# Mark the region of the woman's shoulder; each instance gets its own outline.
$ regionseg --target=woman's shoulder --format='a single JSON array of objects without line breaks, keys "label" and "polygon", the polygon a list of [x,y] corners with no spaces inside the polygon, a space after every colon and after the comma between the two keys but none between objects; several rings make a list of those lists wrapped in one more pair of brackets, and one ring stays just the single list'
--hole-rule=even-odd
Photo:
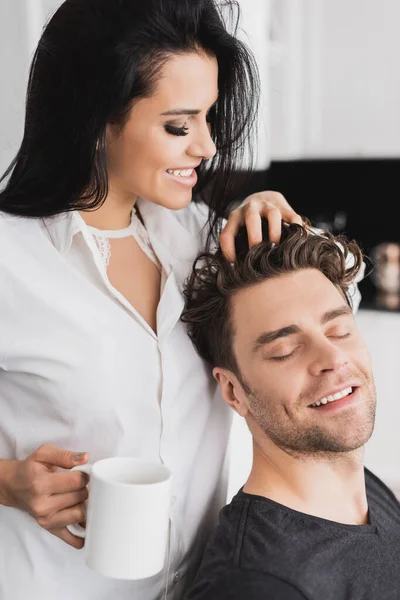
[{"label": "woman's shoulder", "polygon": [[0,265],[9,265],[13,263],[13,260],[22,255],[26,252],[31,253],[32,249],[43,236],[45,230],[44,221],[40,218],[23,217],[9,214],[0,211]]},{"label": "woman's shoulder", "polygon": [[43,220],[40,218],[27,217],[16,215],[11,214],[0,211],[0,227],[1,237],[13,236],[18,231],[22,233],[31,230],[39,230],[43,225]]},{"label": "woman's shoulder", "polygon": [[186,229],[192,234],[196,236],[204,233],[205,237],[208,232],[207,228],[209,215],[209,208],[205,203],[192,201],[184,208],[174,211],[173,213],[175,217],[185,229]]}]

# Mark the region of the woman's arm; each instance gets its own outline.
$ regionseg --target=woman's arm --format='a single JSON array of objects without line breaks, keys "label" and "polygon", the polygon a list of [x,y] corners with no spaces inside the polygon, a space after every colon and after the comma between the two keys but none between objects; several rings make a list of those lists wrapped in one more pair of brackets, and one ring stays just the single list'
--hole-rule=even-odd
[{"label": "woman's arm", "polygon": [[0,459],[0,504],[2,505],[11,507],[14,506],[10,492],[10,485],[11,475],[16,462],[11,460]]}]

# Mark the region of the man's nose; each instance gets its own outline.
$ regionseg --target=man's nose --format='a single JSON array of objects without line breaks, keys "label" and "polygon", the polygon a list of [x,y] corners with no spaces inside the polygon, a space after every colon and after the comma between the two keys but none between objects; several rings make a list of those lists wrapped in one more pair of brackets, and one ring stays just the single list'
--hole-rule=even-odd
[{"label": "man's nose", "polygon": [[331,340],[324,338],[314,345],[312,359],[310,365],[310,371],[312,375],[317,376],[326,371],[334,371],[339,370],[349,362],[349,358],[347,352],[340,348],[338,344]]}]

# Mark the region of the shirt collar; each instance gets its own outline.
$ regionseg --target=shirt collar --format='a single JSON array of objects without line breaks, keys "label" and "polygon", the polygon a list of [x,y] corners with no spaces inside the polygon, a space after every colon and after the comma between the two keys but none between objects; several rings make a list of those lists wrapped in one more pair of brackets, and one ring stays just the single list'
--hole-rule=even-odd
[{"label": "shirt collar", "polygon": [[162,263],[168,262],[172,264],[177,275],[182,280],[186,277],[197,255],[202,248],[202,237],[199,231],[197,235],[185,228],[182,224],[174,215],[174,211],[139,198],[137,204],[150,238],[151,243],[156,254]]},{"label": "shirt collar", "polygon": [[48,231],[50,237],[57,250],[62,254],[66,254],[70,249],[74,235],[82,230],[84,221],[76,211],[70,211],[57,215],[43,218],[43,221]]},{"label": "shirt collar", "polygon": [[[183,226],[174,215],[174,211],[139,198],[137,204],[149,235],[152,246],[158,258],[165,269],[172,264],[176,273],[181,281],[187,276],[196,257],[202,246],[201,235],[194,235]],[[45,218],[43,220],[54,245],[61,254],[65,254],[69,251],[74,236],[83,230],[86,225],[84,221],[77,211],[71,211]]]}]

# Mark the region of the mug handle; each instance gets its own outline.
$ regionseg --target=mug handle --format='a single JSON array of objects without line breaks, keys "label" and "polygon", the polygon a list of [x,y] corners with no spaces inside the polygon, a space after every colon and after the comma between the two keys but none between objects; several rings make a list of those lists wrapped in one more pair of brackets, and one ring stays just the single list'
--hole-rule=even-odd
[{"label": "mug handle", "polygon": [[[82,527],[79,523],[75,524],[70,524],[66,526],[69,531],[74,535],[81,538],[86,538],[86,528]],[[80,471],[86,473],[90,477],[92,472],[93,464],[86,464],[84,465],[79,465],[70,469],[70,471]]]}]

